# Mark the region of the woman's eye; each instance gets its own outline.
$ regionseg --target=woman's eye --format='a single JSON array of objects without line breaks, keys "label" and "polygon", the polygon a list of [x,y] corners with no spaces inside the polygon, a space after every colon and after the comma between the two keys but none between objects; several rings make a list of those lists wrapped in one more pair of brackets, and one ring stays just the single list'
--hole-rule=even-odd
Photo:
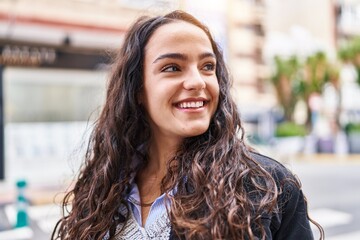
[{"label": "woman's eye", "polygon": [[174,65],[172,65],[164,67],[161,71],[164,72],[171,72],[180,71],[180,69],[178,67]]},{"label": "woman's eye", "polygon": [[203,69],[207,71],[213,71],[215,68],[215,64],[211,63],[206,63],[208,64],[205,64]]}]

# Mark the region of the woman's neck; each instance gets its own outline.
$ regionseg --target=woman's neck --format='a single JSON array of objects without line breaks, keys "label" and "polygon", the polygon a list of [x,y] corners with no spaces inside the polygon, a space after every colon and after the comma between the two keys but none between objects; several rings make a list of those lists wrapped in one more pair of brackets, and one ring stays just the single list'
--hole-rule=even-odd
[{"label": "woman's neck", "polygon": [[155,174],[164,177],[166,173],[167,163],[174,155],[175,154],[177,150],[179,145],[179,141],[175,140],[171,140],[167,138],[154,137],[151,140],[148,147],[148,152],[147,154],[148,158],[148,162],[146,167],[145,168],[147,172],[151,173],[151,175]]},{"label": "woman's neck", "polygon": [[151,203],[153,203],[157,197],[161,196],[161,182],[166,174],[167,170],[167,163],[171,157],[175,154],[176,150],[177,149],[175,145],[169,145],[169,142],[155,141],[150,141],[147,154],[148,156],[148,161],[146,165],[139,171],[136,177],[136,181],[139,190],[141,203],[142,205],[141,209],[142,221],[143,226],[144,226],[148,215],[150,210]]}]

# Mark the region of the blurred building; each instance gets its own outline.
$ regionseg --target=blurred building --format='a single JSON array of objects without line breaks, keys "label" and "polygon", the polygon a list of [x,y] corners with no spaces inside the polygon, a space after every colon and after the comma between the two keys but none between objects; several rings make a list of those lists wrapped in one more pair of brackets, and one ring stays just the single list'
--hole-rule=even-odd
[{"label": "blurred building", "polygon": [[[5,146],[5,162],[0,160],[0,178],[6,177],[9,181],[21,177],[31,178],[35,175],[28,170],[28,166],[43,166],[50,170],[46,172],[49,176],[56,176],[55,171],[65,164],[63,160],[73,153],[68,150],[75,148],[82,131],[90,127],[86,124],[89,117],[95,117],[103,102],[107,68],[115,49],[121,45],[124,33],[131,22],[140,15],[166,12],[175,9],[182,9],[193,13],[208,25],[224,51],[229,65],[234,71],[234,88],[241,86],[241,93],[237,93],[245,103],[259,89],[257,65],[262,64],[259,44],[252,45],[253,40],[262,41],[256,37],[260,30],[258,20],[254,20],[247,11],[255,12],[254,8],[255,4],[251,1],[229,1],[221,2],[214,0],[209,1],[204,5],[202,1],[138,0],[103,0],[99,1],[71,0],[58,1],[52,0],[17,1],[5,0],[0,2],[0,58],[3,94],[3,121],[1,129],[5,129]],[[226,13],[234,8],[233,3],[246,21],[237,21],[237,15],[234,11],[230,17]],[[242,29],[244,34],[235,40],[229,32]],[[75,170],[78,163],[72,163]],[[243,48],[243,38],[247,39]],[[227,27],[230,21],[232,27]],[[246,48],[252,46],[251,50]]]},{"label": "blurred building", "polygon": [[283,55],[283,56],[295,54],[301,57],[305,57],[317,51],[322,50],[329,54],[334,54],[336,42],[335,4],[333,0],[319,0],[315,1],[307,0],[300,1],[290,0],[286,1],[278,0],[267,0],[267,7],[266,24],[267,38],[264,57],[268,60],[275,55]]},{"label": "blurred building", "polygon": [[[6,145],[5,162],[0,160],[0,179],[4,177],[4,172],[24,174],[26,167],[37,160],[41,165],[49,159],[54,159],[52,164],[63,164],[65,148],[74,147],[76,136],[87,127],[89,116],[95,117],[101,107],[104,97],[107,69],[115,50],[120,46],[129,25],[140,15],[166,12],[175,9],[182,9],[194,14],[208,25],[216,40],[223,50],[233,79],[233,94],[241,110],[244,120],[260,125],[261,131],[271,135],[271,127],[266,119],[269,111],[276,106],[276,98],[268,79],[271,73],[272,56],[295,54],[304,56],[319,49],[334,55],[339,36],[346,37],[357,33],[359,21],[358,1],[352,0],[305,0],[301,1],[291,0],[208,0],[205,5],[203,0],[35,0],[1,0],[0,5],[0,69],[2,97],[3,101],[1,131],[5,128],[5,144],[0,136],[0,146]],[[10,173],[9,178],[19,177]],[[15,166],[24,166],[22,171]],[[54,139],[48,142],[40,139]]]},{"label": "blurred building", "polygon": [[356,36],[360,36],[360,1],[356,0],[337,0],[335,4],[335,13],[337,29],[336,34],[337,34],[339,43],[349,39]]},{"label": "blurred building", "polygon": [[[5,0],[0,2],[0,59],[1,97],[2,102],[1,111],[1,142],[0,179],[5,178],[10,181],[14,181],[19,178],[26,178],[30,180],[57,179],[64,174],[60,169],[75,170],[78,163],[71,162],[71,156],[78,146],[80,141],[86,138],[85,130],[92,128],[86,124],[89,119],[96,117],[104,98],[107,68],[115,49],[121,45],[123,36],[128,26],[140,12],[139,7],[140,1],[86,1],[66,0],[62,1],[40,0],[29,1],[23,0]],[[72,169],[67,165],[74,165]]]},{"label": "blurred building", "polygon": [[253,107],[273,104],[266,99],[264,88],[264,83],[266,75],[266,68],[263,61],[263,55],[262,51],[265,38],[265,31],[264,26],[265,22],[266,6],[264,2],[259,0],[255,1],[245,0],[246,1],[233,0],[229,0],[228,13],[229,20],[228,24],[229,30],[228,44],[229,60],[231,70],[234,80],[235,97],[237,98],[240,105]]}]

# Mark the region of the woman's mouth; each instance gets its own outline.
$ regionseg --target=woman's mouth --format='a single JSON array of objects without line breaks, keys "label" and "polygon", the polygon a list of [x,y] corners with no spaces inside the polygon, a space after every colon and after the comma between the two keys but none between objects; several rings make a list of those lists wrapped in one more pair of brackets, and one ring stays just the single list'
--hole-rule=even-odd
[{"label": "woman's mouth", "polygon": [[190,101],[188,102],[181,102],[177,104],[177,108],[178,107],[182,109],[199,108],[203,107],[205,104],[205,102],[203,101]]}]

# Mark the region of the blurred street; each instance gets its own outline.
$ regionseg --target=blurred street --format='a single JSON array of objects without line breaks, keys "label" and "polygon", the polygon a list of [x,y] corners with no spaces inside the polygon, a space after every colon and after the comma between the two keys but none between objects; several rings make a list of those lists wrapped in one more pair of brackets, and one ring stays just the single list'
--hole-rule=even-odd
[{"label": "blurred street", "polygon": [[[360,155],[347,156],[344,160],[333,155],[312,155],[299,158],[289,158],[284,164],[294,172],[300,179],[303,185],[303,190],[309,202],[310,216],[321,224],[325,228],[326,239],[331,240],[337,240],[360,239],[360,185]],[[35,240],[48,240],[52,230],[60,214],[60,210],[58,206],[53,204],[57,192],[53,189],[46,188],[43,193],[43,200],[39,191],[37,191],[37,203],[29,207],[28,212],[30,219],[30,227],[11,230],[11,224],[14,224],[16,213],[15,205],[4,203],[4,200],[10,196],[0,195],[0,203],[2,202],[0,210],[0,240],[30,239]],[[317,236],[316,230],[314,230],[315,236]]]},{"label": "blurred street", "polygon": [[309,202],[310,216],[317,221],[324,227],[326,239],[333,240],[349,240],[360,239],[360,184],[360,156],[352,159],[346,162],[333,162],[326,160],[326,156],[323,161],[307,162],[300,162],[292,163],[291,167],[301,180],[303,185],[303,190]]}]

